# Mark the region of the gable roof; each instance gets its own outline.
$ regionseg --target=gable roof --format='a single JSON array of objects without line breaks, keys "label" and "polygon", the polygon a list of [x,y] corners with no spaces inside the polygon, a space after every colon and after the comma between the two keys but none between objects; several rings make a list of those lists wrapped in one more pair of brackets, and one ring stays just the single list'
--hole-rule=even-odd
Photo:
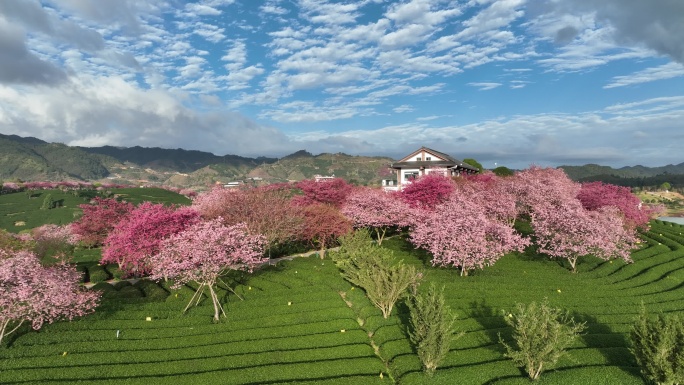
[{"label": "gable roof", "polygon": [[[447,154],[423,146],[417,150],[406,156],[398,161],[391,164],[390,167],[394,168],[425,167],[436,166],[450,168],[460,168],[469,170],[473,172],[480,172],[477,168],[461,161]],[[423,151],[443,160],[418,161],[410,160]]]}]

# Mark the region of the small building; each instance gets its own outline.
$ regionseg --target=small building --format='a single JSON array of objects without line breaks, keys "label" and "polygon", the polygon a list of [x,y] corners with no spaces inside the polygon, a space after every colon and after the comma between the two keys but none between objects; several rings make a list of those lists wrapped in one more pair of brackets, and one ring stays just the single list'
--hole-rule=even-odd
[{"label": "small building", "polygon": [[315,181],[316,182],[332,181],[335,177],[334,174],[331,176],[326,176],[318,175],[314,175],[313,178]]},{"label": "small building", "polygon": [[422,147],[398,161],[391,164],[390,168],[396,170],[397,176],[397,186],[399,189],[418,177],[432,173],[440,173],[447,176],[457,176],[465,174],[473,174],[479,172],[477,168],[461,161],[446,154],[426,147]]},{"label": "small building", "polygon": [[398,183],[396,179],[397,178],[388,177],[390,178],[382,179],[381,184],[382,182],[382,188],[386,191],[398,191]]}]

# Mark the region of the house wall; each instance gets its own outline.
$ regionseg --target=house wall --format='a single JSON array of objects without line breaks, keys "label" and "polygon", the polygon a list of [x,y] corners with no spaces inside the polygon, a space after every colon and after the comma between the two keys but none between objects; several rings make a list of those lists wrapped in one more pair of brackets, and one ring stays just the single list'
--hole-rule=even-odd
[{"label": "house wall", "polygon": [[400,174],[398,180],[398,184],[402,185],[407,182],[407,180],[404,176],[408,173],[417,173],[418,175],[422,175],[420,169],[418,168],[414,168],[416,169],[404,169],[400,170]]},{"label": "house wall", "polygon": [[[432,173],[436,173],[438,172],[445,176],[454,175],[459,175],[459,173],[456,169],[438,168],[427,168],[421,169],[417,166],[414,168],[408,168],[396,170],[397,182],[400,190],[405,183],[410,183],[405,176],[408,173],[414,173],[420,176]],[[422,149],[414,153],[409,155],[398,161],[408,163],[420,161],[424,162],[427,161],[446,161],[447,159],[435,155],[423,149]]]},{"label": "house wall", "polygon": [[438,174],[444,176],[448,176],[450,175],[450,171],[446,168],[429,168],[425,170],[425,175],[432,174]]},{"label": "house wall", "polygon": [[416,154],[408,158],[405,158],[401,161],[408,161],[406,162],[417,161],[426,161],[430,160],[434,161],[445,160],[443,159],[423,150]]}]

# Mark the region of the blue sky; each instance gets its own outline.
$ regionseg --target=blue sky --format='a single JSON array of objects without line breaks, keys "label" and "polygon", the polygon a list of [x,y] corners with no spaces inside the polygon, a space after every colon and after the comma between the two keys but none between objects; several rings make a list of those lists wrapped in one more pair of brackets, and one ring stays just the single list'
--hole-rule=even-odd
[{"label": "blue sky", "polygon": [[139,146],[190,149],[247,156],[283,156],[303,148],[315,154],[326,152],[401,157],[423,145],[459,158],[476,158],[486,167],[599,163],[616,167],[639,164],[653,166],[684,162],[684,2],[680,0],[352,0],[197,0],[0,0],[0,132],[83,146]]}]

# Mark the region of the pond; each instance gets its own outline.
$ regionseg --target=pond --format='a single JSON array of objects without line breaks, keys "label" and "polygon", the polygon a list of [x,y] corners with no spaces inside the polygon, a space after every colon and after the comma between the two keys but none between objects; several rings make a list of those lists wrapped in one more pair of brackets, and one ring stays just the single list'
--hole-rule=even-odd
[{"label": "pond", "polygon": [[676,223],[682,225],[684,225],[684,217],[659,217],[658,220],[671,222]]}]

